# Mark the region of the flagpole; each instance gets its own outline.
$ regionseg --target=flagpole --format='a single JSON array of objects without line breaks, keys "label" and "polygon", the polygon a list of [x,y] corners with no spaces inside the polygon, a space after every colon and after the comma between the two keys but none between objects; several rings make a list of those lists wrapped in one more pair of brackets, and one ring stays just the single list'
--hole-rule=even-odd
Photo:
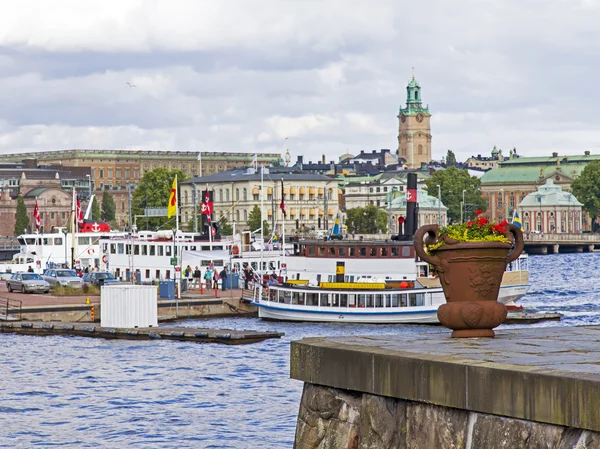
[{"label": "flagpole", "polygon": [[[212,249],[212,220],[210,211],[209,209],[207,216],[207,221],[209,225],[208,234],[209,232],[209,243],[211,243],[211,251]],[[208,182],[206,185],[206,191],[205,200],[210,199],[208,187]],[[209,200],[208,202],[207,200],[207,208],[208,206]]]},{"label": "flagpole", "polygon": [[[284,283],[286,279],[287,269],[285,255],[286,257],[285,250],[285,224],[286,218],[285,205],[282,211],[283,216],[282,227],[282,263],[284,267],[285,271],[283,269],[282,272],[283,276],[282,276]],[[282,198],[282,204],[284,204],[285,193],[284,192],[283,175],[281,179],[282,188],[281,192]]]},{"label": "flagpole", "polygon": [[72,236],[71,243],[71,269],[75,269],[75,227],[77,218],[76,215],[76,198],[77,198],[75,185],[73,187],[72,210],[72,215],[71,232]]},{"label": "flagpole", "polygon": [[178,190],[177,177],[177,173],[175,176],[175,186],[176,184],[175,193],[175,198],[176,214],[175,212],[176,218],[176,233],[178,232],[179,228],[179,216],[178,197]]},{"label": "flagpole", "polygon": [[[261,208],[261,221],[260,223],[261,239],[260,270],[261,275],[262,279],[261,280],[261,285],[264,280],[263,265],[263,261],[264,243],[265,245],[264,238],[264,225],[263,227],[264,219],[263,215],[264,203],[264,167],[261,166],[261,202],[260,200]],[[258,162],[257,165],[258,168]]]}]

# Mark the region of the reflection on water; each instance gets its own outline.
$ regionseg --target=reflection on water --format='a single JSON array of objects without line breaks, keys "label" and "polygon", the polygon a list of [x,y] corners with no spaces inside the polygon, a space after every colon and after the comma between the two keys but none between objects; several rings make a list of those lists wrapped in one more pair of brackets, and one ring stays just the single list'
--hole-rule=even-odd
[{"label": "reflection on water", "polygon": [[[183,322],[183,326],[264,330],[275,329],[286,333],[285,338],[246,346],[228,346],[156,341],[114,341],[77,338],[0,335],[2,358],[0,362],[1,395],[0,408],[0,447],[21,448],[39,447],[100,448],[138,447],[143,448],[247,448],[254,444],[261,448],[286,448],[292,446],[302,383],[289,379],[289,341],[309,336],[330,335],[389,335],[393,338],[410,339],[415,332],[448,332],[439,326],[427,326],[277,323],[244,318]],[[566,315],[562,322],[539,323],[533,326],[556,326],[599,323],[598,254],[535,256],[530,258],[532,292],[520,302],[524,305],[546,311],[560,311]]]}]

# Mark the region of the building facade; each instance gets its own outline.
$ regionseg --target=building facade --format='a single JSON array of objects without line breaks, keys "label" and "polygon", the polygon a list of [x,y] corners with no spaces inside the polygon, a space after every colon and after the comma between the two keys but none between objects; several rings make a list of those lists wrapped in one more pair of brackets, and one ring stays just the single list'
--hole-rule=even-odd
[{"label": "building facade", "polygon": [[[536,193],[539,187],[545,184],[548,179],[552,180],[553,184],[561,187],[563,191],[570,192],[572,181],[578,177],[589,162],[595,160],[600,160],[600,155],[592,155],[588,150],[582,155],[560,156],[555,152],[549,157],[519,157],[499,163],[498,167],[486,172],[481,178],[481,187],[482,195],[488,206],[487,212],[491,220],[511,219],[514,209],[531,193]],[[581,230],[586,231],[592,230],[592,220],[587,213],[583,211],[581,219]]]},{"label": "building facade", "polygon": [[[263,184],[264,190],[261,189],[261,175],[259,170],[251,169],[236,169],[210,176],[197,177],[180,184],[180,195],[181,221],[184,226],[192,227],[194,216],[194,198],[196,198],[196,211],[198,211],[202,192],[207,189],[213,192],[214,220],[224,216],[229,224],[235,224],[237,230],[247,230],[248,217],[254,206],[263,206],[263,215],[270,227],[280,233],[282,229],[282,223],[285,223],[286,234],[291,234],[296,229],[304,225],[306,229],[325,229],[333,227],[333,220],[338,211],[338,185],[335,179],[322,175],[298,172],[278,172],[265,169]],[[280,207],[282,198],[281,183],[283,178],[283,195],[287,216],[285,220]],[[261,201],[261,192],[265,193]]]},{"label": "building facade", "polygon": [[[418,218],[417,226],[421,226],[427,224],[439,224],[442,226],[447,226],[447,207],[436,197],[430,196],[426,190],[419,188],[417,190]],[[392,200],[390,210],[392,227],[390,230],[391,234],[400,232],[400,227],[399,218],[406,218],[406,208],[407,206],[406,193]]]},{"label": "building facade", "polygon": [[508,158],[503,156],[501,149],[497,149],[495,145],[491,152],[491,156],[489,157],[482,156],[478,153],[477,157],[472,156],[465,161],[467,168],[481,170],[485,171],[493,169],[498,167],[499,162],[502,162],[506,160],[511,160],[514,158],[518,157],[516,153],[516,148],[511,150],[510,151],[510,155]]},{"label": "building facade", "polygon": [[[189,177],[194,177],[214,174],[238,167],[247,166],[253,163],[255,155],[250,153],[228,152],[161,151],[149,150],[111,150],[89,149],[74,149],[70,150],[62,150],[0,155],[0,161],[19,161],[25,158],[35,158],[40,165],[57,165],[67,167],[91,167],[90,187],[101,201],[104,193],[108,191],[114,196],[116,210],[116,221],[121,228],[127,224],[129,217],[129,208],[128,185],[133,186],[137,185],[144,174],[156,168],[180,169]],[[258,164],[282,163],[281,155],[273,153],[256,154]]]},{"label": "building facade", "polygon": [[421,88],[419,84],[413,76],[407,87],[407,94],[406,107],[400,109],[398,117],[399,121],[398,150],[398,158],[406,159],[407,168],[419,168],[423,163],[427,164],[432,160],[431,143],[432,138],[430,122],[431,114],[427,106],[422,105]]},{"label": "building facade", "polygon": [[519,215],[521,219],[523,227],[523,231],[527,233],[533,231],[549,234],[562,233],[581,233],[583,222],[582,205],[572,193],[563,191],[562,187],[554,184],[553,180],[549,177],[544,184],[538,187],[537,192],[528,194],[518,205]]}]

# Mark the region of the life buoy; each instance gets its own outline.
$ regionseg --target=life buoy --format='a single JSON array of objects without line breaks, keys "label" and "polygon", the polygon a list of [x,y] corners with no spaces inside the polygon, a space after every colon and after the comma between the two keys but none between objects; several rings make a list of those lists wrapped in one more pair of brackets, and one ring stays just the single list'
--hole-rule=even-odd
[{"label": "life buoy", "polygon": [[88,249],[87,251],[88,255],[94,254],[95,250],[94,252],[94,249]]},{"label": "life buoy", "polygon": [[235,244],[232,248],[232,254],[235,255],[239,255],[239,247],[236,245]]},{"label": "life buoy", "polygon": [[212,228],[212,235],[215,236],[216,234],[216,230],[213,226]]},{"label": "life buoy", "polygon": [[108,264],[108,259],[106,255],[103,255],[102,258],[102,262],[106,264],[107,262]]}]

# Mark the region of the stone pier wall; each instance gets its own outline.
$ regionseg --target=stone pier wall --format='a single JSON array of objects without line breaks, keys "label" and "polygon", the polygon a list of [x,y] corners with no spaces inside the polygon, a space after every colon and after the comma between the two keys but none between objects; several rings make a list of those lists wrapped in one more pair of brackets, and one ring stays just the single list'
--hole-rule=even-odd
[{"label": "stone pier wall", "polygon": [[306,383],[304,387],[298,418],[295,442],[295,449],[430,449],[493,449],[497,448],[516,449],[600,449],[600,433],[579,429],[474,412],[458,409],[320,386]]}]

